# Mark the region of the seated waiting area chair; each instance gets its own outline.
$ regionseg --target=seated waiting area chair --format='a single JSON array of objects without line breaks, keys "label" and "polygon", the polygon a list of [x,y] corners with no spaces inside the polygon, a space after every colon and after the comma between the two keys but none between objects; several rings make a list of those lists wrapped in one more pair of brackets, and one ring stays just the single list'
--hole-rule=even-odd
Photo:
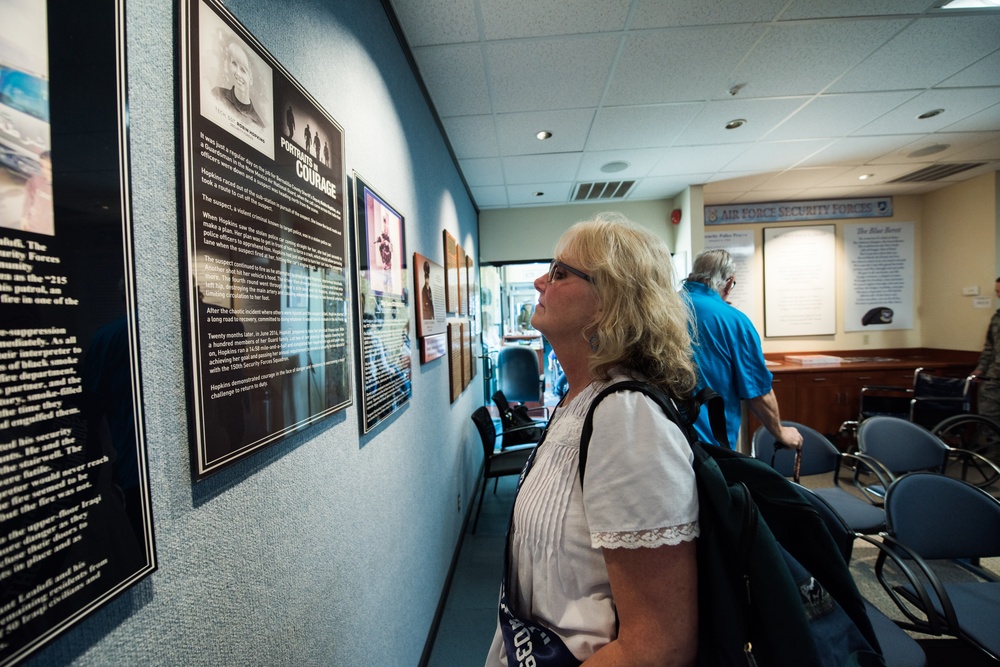
[{"label": "seated waiting area chair", "polygon": [[[839,475],[844,465],[864,467],[886,484],[889,480],[862,455],[842,453],[823,435],[811,428],[795,422],[783,421],[783,425],[797,428],[803,437],[799,475],[831,474],[833,486],[812,489],[815,493],[832,506],[838,515],[844,519],[853,532],[864,534],[876,534],[885,527],[884,510],[839,486]],[[784,477],[793,477],[794,470],[795,450],[775,447],[775,438],[763,427],[759,427],[752,438],[754,456],[774,468]]]},{"label": "seated waiting area chair", "polygon": [[[548,408],[544,406],[530,407],[523,404],[512,405],[501,390],[497,390],[491,397],[498,410],[503,435],[501,441],[501,449],[507,449],[515,445],[536,443],[541,437],[543,430],[547,425],[549,417]],[[519,424],[515,417],[515,409],[531,420],[533,424]]]},{"label": "seated waiting area chair", "polygon": [[472,532],[475,532],[482,506],[486,486],[489,479],[495,479],[494,492],[496,492],[498,478],[503,476],[520,474],[535,444],[527,444],[509,448],[505,450],[497,450],[496,445],[498,434],[491,415],[485,406],[481,406],[473,412],[471,417],[481,438],[484,455],[483,476],[481,489]]},{"label": "seated waiting area chair", "polygon": [[538,357],[536,351],[528,346],[510,345],[500,348],[497,359],[497,370],[500,390],[509,401],[521,403],[544,404],[544,378],[541,374]]},{"label": "seated waiting area chair", "polygon": [[[917,641],[867,599],[863,598],[867,614],[877,637],[887,667],[927,667],[927,656]],[[817,511],[829,530],[844,560],[849,563],[853,553],[854,541],[858,538],[876,546],[882,545],[873,538],[854,531],[829,503],[814,490],[800,485],[799,490],[810,502]]]},{"label": "seated waiting area chair", "polygon": [[[876,578],[897,606],[910,621],[902,627],[931,635],[955,637],[971,645],[996,662],[1000,662],[1000,576],[979,566],[979,558],[1000,557],[1000,502],[982,490],[966,482],[935,473],[917,472],[905,475],[891,484],[886,495],[887,532],[882,536],[887,549],[881,550],[875,566]],[[891,560],[896,570],[902,564],[921,574],[922,583],[895,584],[884,567]],[[953,571],[950,577],[945,577],[944,566],[949,560]]]},{"label": "seated waiting area chair", "polygon": [[[988,477],[1000,476],[1000,468],[982,455],[972,451],[951,447],[923,426],[902,418],[886,416],[875,416],[867,419],[859,425],[857,434],[859,451],[865,456],[876,462],[890,481],[906,473],[917,471],[927,471],[943,474],[955,463],[961,464],[961,475],[964,479],[970,466],[989,471]],[[869,483],[862,483],[857,475],[859,489],[880,501],[885,495],[886,484],[884,479]]]}]

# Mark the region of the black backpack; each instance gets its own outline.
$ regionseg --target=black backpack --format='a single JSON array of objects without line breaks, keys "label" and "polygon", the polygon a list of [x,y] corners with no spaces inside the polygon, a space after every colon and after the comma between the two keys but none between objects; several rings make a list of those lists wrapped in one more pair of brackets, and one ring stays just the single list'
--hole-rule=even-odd
[{"label": "black backpack", "polygon": [[670,419],[682,429],[692,448],[699,500],[698,577],[699,629],[699,665],[822,666],[846,665],[881,666],[885,664],[863,602],[848,567],[819,514],[791,482],[760,461],[722,447],[700,443],[691,426],[701,401],[683,403],[685,418],[665,392],[645,383],[627,380],[607,387],[595,398],[587,413],[581,438],[580,477],[583,482],[594,411],[606,395],[620,391],[641,391],[657,402]]}]

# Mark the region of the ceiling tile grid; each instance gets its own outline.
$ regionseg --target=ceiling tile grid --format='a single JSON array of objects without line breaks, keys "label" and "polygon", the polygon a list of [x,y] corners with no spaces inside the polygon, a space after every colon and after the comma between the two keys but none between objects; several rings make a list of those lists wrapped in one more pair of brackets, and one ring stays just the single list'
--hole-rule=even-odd
[{"label": "ceiling tile grid", "polygon": [[[671,198],[691,185],[704,184],[705,203],[750,202],[776,197],[800,199],[920,193],[1000,168],[1000,11],[942,11],[933,0],[713,0],[575,0],[571,5],[562,0],[388,0],[475,204],[481,209],[571,203],[577,184],[591,180],[635,179],[626,199]],[[963,161],[987,163],[938,181],[892,184],[888,182],[929,166]],[[727,122],[743,119],[742,127],[726,129]],[[542,130],[552,133],[546,141],[535,137]],[[622,171],[601,169],[616,162]],[[940,114],[918,118],[939,108]]]}]

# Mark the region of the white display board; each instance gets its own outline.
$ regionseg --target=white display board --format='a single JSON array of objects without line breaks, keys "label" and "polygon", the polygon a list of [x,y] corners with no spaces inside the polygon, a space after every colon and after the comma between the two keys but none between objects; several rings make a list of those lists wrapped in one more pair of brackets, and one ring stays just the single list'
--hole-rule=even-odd
[{"label": "white display board", "polygon": [[754,240],[754,233],[751,229],[744,231],[716,232],[708,232],[704,234],[705,250],[720,249],[725,249],[732,255],[736,268],[736,284],[731,291],[727,301],[749,317],[753,318],[756,311],[756,292],[752,287],[753,280]]},{"label": "white display board", "polygon": [[763,229],[765,337],[777,337],[819,335],[832,335],[836,333],[835,274],[836,242],[834,225],[768,228]]},{"label": "white display board", "polygon": [[914,225],[911,221],[898,223],[852,224],[843,226],[846,276],[845,287],[845,331],[904,329],[913,329],[914,295]]}]

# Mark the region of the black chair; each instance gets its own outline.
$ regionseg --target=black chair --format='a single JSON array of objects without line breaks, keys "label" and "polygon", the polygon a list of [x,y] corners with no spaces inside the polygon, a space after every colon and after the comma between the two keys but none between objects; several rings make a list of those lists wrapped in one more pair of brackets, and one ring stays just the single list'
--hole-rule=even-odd
[{"label": "black chair", "polygon": [[538,357],[535,350],[527,346],[509,345],[501,348],[498,354],[497,365],[499,380],[499,388],[510,402],[544,404],[544,377],[540,371]]},{"label": "black chair", "polygon": [[487,483],[490,478],[495,479],[494,490],[495,494],[499,477],[520,474],[532,450],[534,445],[523,445],[505,450],[496,450],[496,443],[498,435],[491,415],[485,406],[481,406],[473,412],[471,419],[474,423],[482,441],[484,455],[483,476],[478,504],[472,532],[475,533]]},{"label": "black chair", "polygon": [[[887,533],[882,537],[887,549],[881,550],[875,567],[876,576],[883,588],[910,621],[905,627],[928,634],[955,637],[969,643],[997,663],[1000,659],[1000,577],[978,566],[979,558],[1000,556],[1000,501],[971,484],[938,474],[917,472],[902,476],[890,486],[886,497]],[[895,585],[884,568],[890,560],[896,568],[903,560],[920,573],[924,582]],[[943,569],[946,563],[962,573],[963,577],[947,576]]]},{"label": "black chair", "polygon": [[[868,616],[879,642],[887,667],[925,667],[927,663],[926,655],[916,640],[868,600],[863,598]],[[854,531],[832,505],[814,490],[800,485],[799,489],[815,508],[825,523],[846,562],[851,560],[855,539],[862,539],[878,545],[873,539]]]},{"label": "black chair", "polygon": [[503,436],[501,440],[501,449],[507,449],[515,445],[534,443],[539,441],[548,422],[549,414],[548,408],[544,406],[530,407],[523,404],[511,404],[502,391],[498,390],[493,394],[492,399],[496,406],[499,414]]},{"label": "black chair", "polygon": [[[859,450],[864,455],[878,462],[890,481],[906,473],[917,471],[927,471],[943,474],[957,470],[964,479],[986,486],[1000,476],[1000,467],[977,452],[951,447],[940,438],[924,427],[906,419],[887,416],[875,416],[867,419],[860,424],[857,434]],[[862,484],[858,487],[876,499],[884,498],[886,491],[885,481],[880,479],[877,483]],[[977,471],[973,479],[969,473],[973,470]]]},{"label": "black chair", "polygon": [[[852,531],[864,534],[876,534],[885,527],[884,510],[839,486],[839,475],[844,465],[865,467],[887,484],[889,480],[862,455],[842,453],[823,435],[811,428],[794,422],[782,421],[782,425],[795,427],[804,437],[799,475],[832,474],[833,486],[814,489],[815,494],[834,507],[837,513],[846,520]],[[752,440],[754,456],[768,464],[785,477],[793,477],[795,450],[784,448],[775,448],[775,439],[763,426],[754,433]]]}]

